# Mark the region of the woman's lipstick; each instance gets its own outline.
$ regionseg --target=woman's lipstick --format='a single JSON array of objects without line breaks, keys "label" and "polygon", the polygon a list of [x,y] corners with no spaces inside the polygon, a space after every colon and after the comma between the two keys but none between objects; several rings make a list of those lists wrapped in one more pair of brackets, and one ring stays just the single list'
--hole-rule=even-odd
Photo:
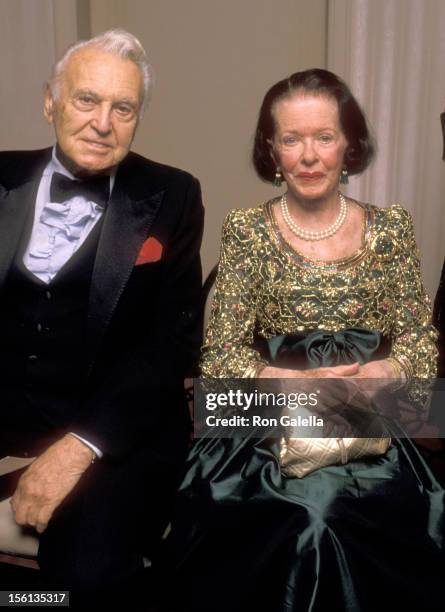
[{"label": "woman's lipstick", "polygon": [[323,173],[319,172],[302,172],[297,175],[297,177],[306,180],[316,180],[321,178],[324,176]]}]

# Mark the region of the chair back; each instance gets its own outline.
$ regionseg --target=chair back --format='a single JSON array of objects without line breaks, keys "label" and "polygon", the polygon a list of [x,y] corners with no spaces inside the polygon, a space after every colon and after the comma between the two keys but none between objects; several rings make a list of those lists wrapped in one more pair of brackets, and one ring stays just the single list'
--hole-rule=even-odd
[{"label": "chair back", "polygon": [[[36,558],[39,544],[39,538],[36,531],[32,529],[24,529],[15,522],[10,503],[11,496],[8,495],[0,501],[0,553],[8,555],[32,558]],[[16,474],[32,462],[35,458],[12,457],[8,456],[0,459],[0,483],[2,478],[12,483]]]}]

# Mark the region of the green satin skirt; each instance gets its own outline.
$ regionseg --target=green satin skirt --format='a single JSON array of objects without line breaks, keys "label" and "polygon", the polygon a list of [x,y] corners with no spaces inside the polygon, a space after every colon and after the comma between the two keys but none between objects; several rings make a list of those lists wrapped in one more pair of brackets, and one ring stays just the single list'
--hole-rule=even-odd
[{"label": "green satin skirt", "polygon": [[169,544],[175,560],[174,578],[176,602],[172,609],[190,612],[244,611],[285,612],[330,611],[445,610],[444,493],[410,440],[396,440],[385,456],[320,469],[300,479],[282,477],[277,458],[277,442],[252,439],[202,439],[197,442],[189,455],[186,474],[179,491],[177,509]]},{"label": "green satin skirt", "polygon": [[[175,564],[172,577],[174,609],[183,612],[384,612],[388,610],[415,611],[445,610],[445,494],[410,439],[395,439],[385,456],[350,462],[346,465],[324,467],[300,479],[283,477],[280,470],[278,441],[268,438],[240,437],[229,439],[203,438],[196,442],[189,455],[184,478],[180,487],[169,545]],[[303,336],[279,336],[267,342],[268,360],[279,365],[306,367],[368,361],[384,357],[388,349],[380,333],[357,329],[334,333],[318,332]]]}]

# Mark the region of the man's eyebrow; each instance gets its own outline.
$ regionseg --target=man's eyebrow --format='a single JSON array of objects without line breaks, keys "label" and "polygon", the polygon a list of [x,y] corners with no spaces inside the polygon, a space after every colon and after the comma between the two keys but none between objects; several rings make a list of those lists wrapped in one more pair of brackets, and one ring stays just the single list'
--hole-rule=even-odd
[{"label": "man's eyebrow", "polygon": [[73,95],[75,96],[84,95],[89,95],[97,99],[101,99],[99,95],[97,93],[90,89],[78,89],[76,90],[75,90]]},{"label": "man's eyebrow", "polygon": [[135,108],[138,106],[138,101],[128,98],[119,98],[113,102],[114,105],[119,104],[127,104],[132,107]]},{"label": "man's eyebrow", "polygon": [[[78,89],[74,91],[73,96],[75,97],[81,95],[89,95],[99,101],[103,99],[98,93],[90,89],[86,88],[87,89]],[[120,104],[128,104],[133,108],[137,108],[139,104],[138,100],[133,99],[124,97],[125,98],[119,98],[113,101],[113,105]]]}]

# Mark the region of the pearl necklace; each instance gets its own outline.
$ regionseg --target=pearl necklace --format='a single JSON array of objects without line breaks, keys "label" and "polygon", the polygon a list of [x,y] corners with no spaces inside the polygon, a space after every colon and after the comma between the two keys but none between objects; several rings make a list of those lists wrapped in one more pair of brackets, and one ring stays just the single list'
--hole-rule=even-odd
[{"label": "pearl necklace", "polygon": [[326,229],[319,231],[309,231],[302,228],[295,223],[290,214],[288,207],[286,193],[281,198],[280,205],[283,218],[289,229],[298,237],[307,241],[318,241],[323,240],[332,236],[338,231],[345,221],[347,214],[347,204],[343,195],[339,191],[340,207],[340,211],[336,220]]}]

